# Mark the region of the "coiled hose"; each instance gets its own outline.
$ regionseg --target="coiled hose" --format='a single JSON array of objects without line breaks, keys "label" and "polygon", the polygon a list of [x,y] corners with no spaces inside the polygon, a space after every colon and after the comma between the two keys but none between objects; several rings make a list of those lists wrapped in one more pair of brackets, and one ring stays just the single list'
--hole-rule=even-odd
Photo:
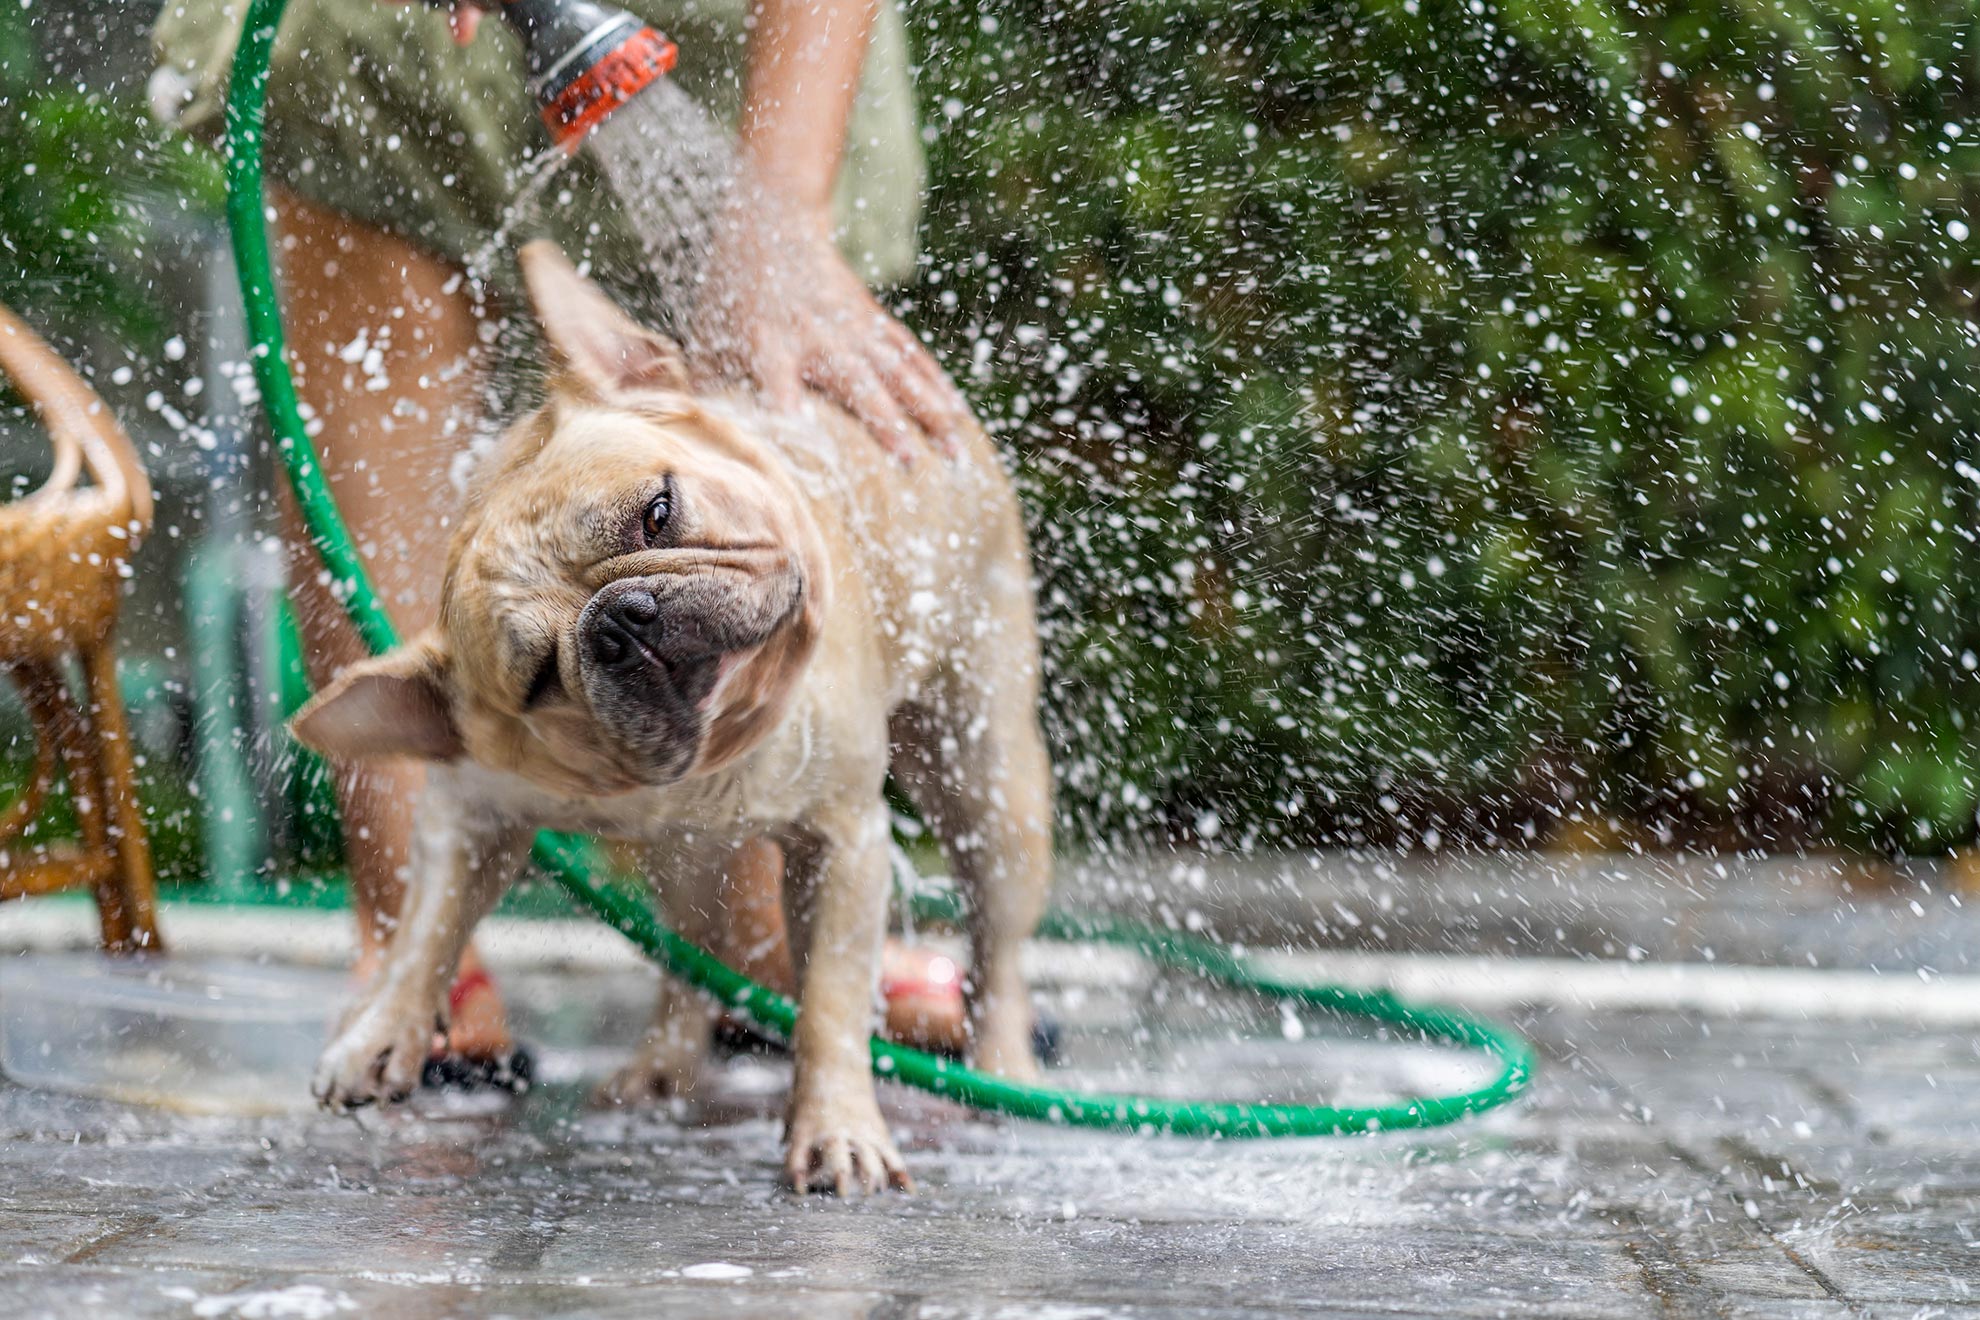
[{"label": "coiled hose", "polygon": [[[1105,942],[1132,948],[1161,964],[1240,990],[1386,1024],[1408,1033],[1486,1051],[1500,1066],[1489,1085],[1459,1094],[1415,1097],[1369,1107],[1211,1102],[1078,1092],[1016,1083],[874,1037],[870,1044],[874,1072],[976,1108],[1022,1118],[1083,1127],[1209,1137],[1309,1137],[1442,1125],[1505,1104],[1528,1086],[1535,1058],[1527,1042],[1511,1030],[1447,1008],[1408,1004],[1389,992],[1281,982],[1259,972],[1242,956],[1211,942],[1110,917],[1049,913],[1039,933],[1050,939]],[[304,426],[289,369],[267,234],[261,157],[271,50],[287,0],[252,0],[233,65],[226,120],[227,215],[247,317],[252,366],[277,450],[315,547],[359,632],[374,653],[393,647],[397,639],[340,516]],[[632,886],[606,879],[587,840],[545,831],[534,844],[533,859],[572,899],[628,938],[665,970],[775,1035],[789,1040],[798,1014],[792,1000],[751,981],[663,925]],[[955,919],[955,903],[925,898],[916,911],[928,920]]]}]

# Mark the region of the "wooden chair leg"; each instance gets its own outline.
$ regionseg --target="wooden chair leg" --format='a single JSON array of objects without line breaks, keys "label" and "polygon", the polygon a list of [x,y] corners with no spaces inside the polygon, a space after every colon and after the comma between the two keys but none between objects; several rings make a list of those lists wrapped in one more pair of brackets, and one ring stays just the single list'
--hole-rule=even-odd
[{"label": "wooden chair leg", "polygon": [[54,762],[59,760],[69,788],[81,838],[80,855],[9,858],[0,875],[0,896],[47,892],[88,882],[96,897],[106,951],[125,952],[160,949],[155,912],[155,886],[149,846],[135,791],[134,757],[125,714],[115,682],[114,659],[106,640],[79,653],[87,689],[87,701],[77,703],[58,663],[43,658],[18,662],[10,671],[21,690],[37,738],[36,781],[0,814],[0,825],[25,830],[45,793]]},{"label": "wooden chair leg", "polygon": [[115,676],[114,652],[107,636],[97,644],[81,650],[80,657],[89,690],[89,717],[87,728],[102,788],[107,832],[118,863],[112,888],[117,938],[112,940],[113,922],[109,905],[103,906],[105,945],[116,951],[161,949],[156,921],[155,882],[151,853],[135,789],[134,755],[125,714]]},{"label": "wooden chair leg", "polygon": [[[74,703],[67,683],[53,663],[35,662],[45,670],[36,683],[43,691],[57,695],[51,726],[55,736],[79,830],[83,855],[88,859],[115,856],[107,818],[105,791],[99,781],[87,711]],[[93,887],[100,915],[105,949],[128,949],[131,944],[131,932],[114,871],[103,871]]]}]

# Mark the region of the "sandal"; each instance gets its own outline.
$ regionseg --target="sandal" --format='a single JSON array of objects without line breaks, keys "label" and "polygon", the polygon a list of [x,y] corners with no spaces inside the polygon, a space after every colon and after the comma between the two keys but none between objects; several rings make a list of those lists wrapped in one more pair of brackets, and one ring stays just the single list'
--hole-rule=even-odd
[{"label": "sandal", "polygon": [[[422,1065],[421,1084],[423,1089],[465,1093],[499,1091],[514,1095],[527,1091],[534,1077],[535,1064],[533,1054],[525,1047],[515,1046],[500,1054],[491,1056],[470,1056],[446,1050],[443,1045]],[[449,1013],[454,1016],[474,994],[493,988],[493,980],[485,968],[478,967],[455,980],[449,991]]]}]

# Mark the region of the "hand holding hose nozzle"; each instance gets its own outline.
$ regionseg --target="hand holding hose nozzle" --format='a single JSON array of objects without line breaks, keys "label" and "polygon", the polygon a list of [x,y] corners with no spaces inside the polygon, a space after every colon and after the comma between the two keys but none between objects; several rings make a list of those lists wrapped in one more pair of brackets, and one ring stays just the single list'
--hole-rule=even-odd
[{"label": "hand holding hose nozzle", "polygon": [[[522,40],[528,89],[539,105],[544,124],[557,145],[569,151],[609,115],[674,67],[679,52],[673,42],[628,12],[589,0],[505,0],[486,12],[496,12]],[[432,6],[450,10],[456,41],[472,40],[483,7],[450,0],[426,0]]]}]

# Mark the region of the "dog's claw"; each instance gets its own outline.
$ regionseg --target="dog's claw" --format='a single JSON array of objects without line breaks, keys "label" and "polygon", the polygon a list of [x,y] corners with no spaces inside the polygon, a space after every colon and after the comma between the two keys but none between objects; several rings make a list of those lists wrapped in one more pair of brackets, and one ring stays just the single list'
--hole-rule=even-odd
[{"label": "dog's claw", "polygon": [[792,1122],[785,1172],[791,1189],[798,1192],[831,1192],[845,1199],[860,1194],[873,1195],[889,1189],[910,1193],[915,1189],[901,1157],[876,1109],[870,1118],[832,1124],[807,1122],[800,1117]]},{"label": "dog's claw", "polygon": [[310,1089],[323,1108],[336,1112],[346,1112],[375,1103],[398,1104],[410,1098],[432,1041],[425,1014],[398,1012],[389,1004],[373,1000],[356,1011],[321,1056]]}]

